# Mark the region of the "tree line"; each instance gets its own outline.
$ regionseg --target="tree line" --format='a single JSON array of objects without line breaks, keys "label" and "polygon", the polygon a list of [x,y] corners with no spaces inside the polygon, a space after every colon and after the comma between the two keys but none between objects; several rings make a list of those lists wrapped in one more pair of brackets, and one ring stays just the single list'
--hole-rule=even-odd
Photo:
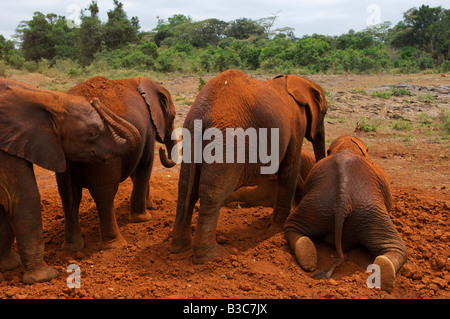
[{"label": "tree line", "polygon": [[394,70],[403,73],[413,73],[428,70],[445,72],[450,70],[450,10],[440,7],[421,6],[404,12],[403,20],[393,26],[389,21],[358,31],[350,30],[346,33],[338,36],[314,34],[297,38],[290,27],[272,29],[277,15],[255,20],[244,18],[228,21],[213,18],[197,21],[183,14],[176,14],[166,20],[158,17],[157,25],[150,31],[142,31],[138,17],[128,17],[121,2],[114,0],[114,8],[107,12],[107,21],[101,21],[99,17],[100,10],[96,1],[92,1],[89,6],[80,12],[80,25],[76,27],[65,17],[50,13],[35,12],[31,20],[23,21],[18,25],[13,41],[0,36],[0,63],[14,68],[32,70],[41,62],[50,66],[63,63],[69,64],[68,75],[81,74],[85,68],[100,65],[115,69],[127,68],[139,71],[176,72],[187,73],[221,71],[231,68],[251,70],[262,70],[278,73],[374,73]]}]

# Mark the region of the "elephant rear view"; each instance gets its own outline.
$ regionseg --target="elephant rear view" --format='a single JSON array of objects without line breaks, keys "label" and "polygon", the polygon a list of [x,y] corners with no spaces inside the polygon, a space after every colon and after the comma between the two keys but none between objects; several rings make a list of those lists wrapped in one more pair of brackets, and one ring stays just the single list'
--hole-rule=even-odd
[{"label": "elephant rear view", "polygon": [[219,211],[234,190],[242,186],[256,185],[276,174],[277,179],[276,186],[277,192],[271,227],[272,231],[281,231],[285,220],[289,213],[296,188],[301,164],[301,150],[304,137],[312,142],[316,160],[325,157],[325,132],[323,120],[327,109],[327,103],[322,88],[309,80],[294,75],[280,76],[268,81],[258,81],[237,70],[228,70],[209,81],[200,91],[185,120],[183,129],[190,133],[183,137],[183,158],[179,177],[177,210],[170,247],[171,252],[177,253],[191,249],[191,224],[193,208],[200,198],[199,217],[192,244],[195,263],[203,263],[220,255],[222,251],[215,238]]},{"label": "elephant rear view", "polygon": [[[69,93],[90,99],[97,98],[105,107],[108,113],[130,123],[136,127],[140,135],[137,149],[128,152],[100,164],[91,164],[74,161],[69,164],[66,173],[57,174],[58,187],[61,196],[65,215],[65,239],[63,249],[74,251],[82,249],[84,245],[79,222],[79,207],[83,188],[88,188],[97,206],[100,222],[101,248],[106,249],[126,246],[126,241],[119,232],[114,209],[114,199],[120,183],[130,176],[133,182],[133,190],[131,196],[131,211],[129,217],[130,222],[141,222],[149,220],[151,214],[145,209],[151,207],[149,181],[153,164],[155,141],[164,143],[170,154],[174,143],[171,138],[175,114],[174,106],[169,92],[159,84],[145,77],[112,80],[102,77],[94,77],[68,90]],[[176,164],[160,150],[161,162],[167,167],[171,167]]]},{"label": "elephant rear view", "polygon": [[406,247],[389,216],[392,204],[391,192],[388,180],[382,168],[376,163],[369,159],[367,146],[360,140],[349,136],[342,136],[331,143],[328,152],[329,156],[316,164],[305,181],[304,196],[301,202],[288,218],[284,228],[285,236],[301,267],[307,271],[315,271],[317,260],[316,248],[310,238],[322,238],[329,243],[334,244],[339,255],[339,259],[331,268],[325,276],[330,277],[335,269],[343,262],[344,258],[343,250],[347,249],[356,244],[362,244],[376,257],[374,264],[380,265],[381,279],[381,289],[388,291],[393,289],[395,275],[407,259]]}]

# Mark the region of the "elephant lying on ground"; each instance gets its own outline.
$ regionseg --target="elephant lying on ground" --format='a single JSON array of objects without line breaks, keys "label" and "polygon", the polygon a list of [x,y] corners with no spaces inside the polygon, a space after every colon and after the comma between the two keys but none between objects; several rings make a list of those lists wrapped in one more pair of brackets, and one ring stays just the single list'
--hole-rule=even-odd
[{"label": "elephant lying on ground", "polygon": [[[193,208],[200,198],[199,216],[192,244],[195,263],[203,263],[220,255],[222,251],[216,240],[216,228],[220,209],[234,191],[241,186],[256,185],[274,173],[277,177],[277,194],[273,212],[271,231],[282,231],[284,222],[290,211],[300,171],[301,150],[304,137],[312,142],[316,159],[325,158],[324,119],[327,109],[327,103],[322,88],[309,80],[294,75],[280,76],[268,81],[258,81],[237,70],[227,70],[208,82],[199,93],[184,122],[184,129],[190,133],[190,139],[183,136],[183,160],[181,167],[179,180],[177,209],[170,250],[173,254],[191,249],[191,224]],[[204,134],[202,142],[195,139],[196,133]],[[196,156],[206,154],[214,158],[200,159]],[[195,151],[188,156],[184,152],[187,148]],[[244,149],[245,153],[239,161],[239,156]],[[232,141],[231,146],[227,145],[230,137]],[[241,137],[244,142],[238,148]],[[270,158],[266,159],[270,147]],[[219,143],[224,134],[223,143]],[[246,137],[243,132],[250,133]],[[264,145],[266,154],[262,151]]]},{"label": "elephant lying on ground", "polygon": [[[149,197],[149,181],[152,169],[154,156],[155,140],[164,143],[170,154],[175,141],[171,139],[175,114],[175,109],[169,92],[159,84],[145,77],[112,80],[102,77],[94,77],[68,90],[69,92],[89,99],[95,97],[103,103],[110,114],[116,114],[132,124],[137,128],[140,134],[139,147],[104,163],[96,164],[73,161],[68,164],[67,172],[57,174],[57,180],[65,215],[65,238],[63,249],[73,251],[81,250],[84,246],[79,219],[79,209],[82,193],[82,188],[88,188],[96,204],[100,221],[101,249],[118,248],[127,246],[126,240],[120,234],[115,216],[114,199],[120,183],[130,176],[133,183],[133,190],[131,196],[131,211],[129,217],[130,222],[142,222],[150,219],[150,215],[145,209],[151,205]],[[167,167],[172,167],[176,163],[165,157],[165,153],[160,149],[161,163]]]},{"label": "elephant lying on ground", "polygon": [[[50,170],[63,174],[70,160],[87,163],[104,161],[134,150],[139,146],[139,133],[133,125],[109,113],[99,101],[94,99],[90,104],[84,97],[76,96],[66,93],[44,90],[11,80],[0,79],[0,269],[5,270],[13,269],[22,263],[25,269],[23,281],[28,284],[50,280],[57,276],[57,271],[44,262],[44,241],[40,197],[33,169],[33,163]],[[15,236],[20,258],[12,249]]]},{"label": "elephant lying on ground", "polygon": [[[255,186],[244,186],[234,191],[227,201],[226,206],[229,206],[236,203],[249,207],[258,206],[273,207],[276,199],[276,183],[277,181],[276,176],[272,176],[268,179],[263,181],[259,184]],[[293,209],[300,203],[304,181],[312,168],[315,164],[315,159],[313,153],[302,148],[301,153],[301,163],[300,174],[298,179],[297,186],[292,205]]]},{"label": "elephant lying on ground", "polygon": [[322,238],[329,243],[334,243],[340,258],[327,273],[327,277],[331,276],[335,268],[339,266],[344,260],[343,250],[359,243],[367,247],[372,254],[376,257],[374,263],[380,266],[381,280],[381,289],[390,292],[394,285],[395,275],[406,261],[407,255],[406,247],[389,216],[392,204],[392,200],[389,182],[382,168],[376,163],[369,159],[368,149],[362,141],[353,137],[343,136],[332,142],[329,148],[327,157],[316,164],[305,181],[304,196],[296,209],[290,214],[285,223],[284,232],[290,248],[302,268],[307,271],[315,271],[317,260],[316,249],[311,239]]}]

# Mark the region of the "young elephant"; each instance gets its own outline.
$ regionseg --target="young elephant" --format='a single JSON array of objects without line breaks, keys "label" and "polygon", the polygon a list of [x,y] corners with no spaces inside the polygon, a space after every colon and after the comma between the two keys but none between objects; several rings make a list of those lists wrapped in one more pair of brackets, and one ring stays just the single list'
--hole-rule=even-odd
[{"label": "young elephant", "polygon": [[[269,81],[258,81],[237,70],[227,70],[208,82],[199,93],[184,121],[184,130],[189,132],[190,137],[183,136],[183,160],[181,164],[178,192],[177,209],[170,248],[171,253],[179,253],[192,248],[195,263],[203,263],[221,255],[221,249],[216,240],[216,228],[220,210],[232,193],[241,186],[256,185],[273,173],[277,176],[277,190],[271,226],[272,231],[282,231],[284,223],[291,209],[291,205],[297,185],[300,168],[302,143],[305,137],[312,143],[316,159],[325,158],[324,119],[328,106],[322,87],[308,80],[295,75],[279,76]],[[193,209],[198,199],[200,201],[199,216],[191,247],[191,225]],[[184,151],[188,149],[193,150],[190,154],[191,158]],[[270,159],[267,152],[270,146]],[[202,160],[202,154],[208,157]],[[270,166],[263,165],[270,162]]]},{"label": "young elephant", "polygon": [[[259,184],[255,186],[245,186],[241,187],[232,193],[225,206],[229,206],[234,203],[239,203],[247,207],[258,206],[273,207],[276,199],[276,176],[272,176],[268,179],[263,181]],[[312,168],[316,164],[315,158],[313,153],[302,148],[301,153],[301,162],[300,173],[298,179],[297,186],[292,205],[294,209],[300,202],[302,195],[303,184]]]},{"label": "young elephant", "polygon": [[[65,93],[39,89],[16,81],[0,79],[0,269],[9,270],[17,267],[22,263],[25,269],[23,281],[28,284],[50,280],[57,276],[57,271],[44,262],[44,241],[40,197],[33,169],[33,163],[47,169],[61,173],[65,172],[68,161],[77,161],[89,163],[104,161],[135,149],[139,146],[139,132],[128,122],[107,112],[99,101],[95,99],[90,103],[85,98]],[[20,258],[11,248],[16,237]]]},{"label": "young elephant", "polygon": [[299,204],[286,220],[284,232],[290,248],[302,268],[307,271],[315,271],[317,260],[316,249],[310,238],[322,238],[329,243],[334,243],[339,255],[339,259],[327,273],[327,277],[331,276],[335,268],[343,262],[344,258],[343,249],[347,249],[351,246],[359,243],[367,247],[376,258],[374,264],[380,265],[381,275],[381,289],[390,292],[394,285],[395,275],[406,261],[407,255],[406,247],[389,216],[392,200],[389,182],[382,168],[368,157],[368,148],[358,139],[348,136],[343,136],[332,142],[329,148],[327,157],[317,163],[310,173],[305,183],[304,190],[304,196]]},{"label": "young elephant", "polygon": [[95,201],[100,221],[101,249],[125,247],[127,243],[120,233],[116,219],[114,207],[114,199],[121,182],[130,176],[133,183],[133,188],[130,201],[131,211],[129,217],[130,222],[141,222],[149,220],[151,216],[145,209],[151,205],[149,198],[149,184],[154,158],[155,141],[165,144],[169,154],[169,158],[164,157],[166,153],[160,149],[160,158],[163,165],[170,168],[176,164],[170,159],[171,150],[175,143],[171,138],[172,131],[174,127],[175,109],[169,92],[159,84],[145,77],[110,80],[104,77],[97,76],[75,86],[69,92],[89,99],[96,97],[105,105],[105,109],[111,114],[116,114],[136,127],[140,134],[137,148],[106,162],[94,164],[71,161],[66,172],[56,175],[65,215],[65,238],[63,249],[73,251],[81,250],[84,246],[79,219],[79,207],[81,200],[83,188],[87,188]]}]

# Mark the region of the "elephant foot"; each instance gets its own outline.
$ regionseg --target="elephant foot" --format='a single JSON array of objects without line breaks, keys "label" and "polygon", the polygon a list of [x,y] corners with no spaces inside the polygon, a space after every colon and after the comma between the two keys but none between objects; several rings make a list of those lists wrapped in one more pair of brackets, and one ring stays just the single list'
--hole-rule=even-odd
[{"label": "elephant foot", "polygon": [[145,222],[150,220],[152,216],[150,213],[146,212],[138,214],[136,213],[131,213],[128,218],[129,222],[134,223],[138,223]]},{"label": "elephant foot", "polygon": [[222,255],[223,253],[223,248],[216,243],[213,244],[206,248],[201,248],[193,249],[194,253],[194,263],[197,264],[203,264],[216,258]]},{"label": "elephant foot", "polygon": [[99,247],[103,250],[115,249],[119,249],[126,248],[127,246],[127,241],[119,234],[115,239],[107,241],[102,241],[101,243],[101,247]]},{"label": "elephant foot", "polygon": [[377,264],[380,268],[380,276],[381,276],[380,280],[381,290],[385,291],[389,293],[393,290],[395,281],[395,268],[392,262],[385,256],[381,255],[376,257],[374,264]]},{"label": "elephant foot", "polygon": [[0,270],[5,271],[12,270],[22,265],[21,260],[19,255],[11,250],[10,250],[4,254],[0,261]]},{"label": "elephant foot", "polygon": [[26,284],[32,284],[40,282],[50,281],[58,276],[58,274],[57,270],[52,267],[46,265],[36,270],[30,271],[26,271],[23,276],[23,282]]},{"label": "elephant foot", "polygon": [[84,247],[84,242],[83,238],[80,238],[80,239],[70,242],[64,241],[63,245],[62,246],[62,250],[74,252],[82,250]]},{"label": "elephant foot", "polygon": [[146,208],[150,210],[154,209],[154,207],[153,200],[149,199],[147,199],[146,202]]},{"label": "elephant foot", "polygon": [[191,241],[190,239],[186,240],[178,240],[172,239],[172,240],[169,246],[169,251],[172,253],[176,254],[181,253],[187,251],[191,249]]},{"label": "elephant foot", "polygon": [[297,260],[302,269],[309,272],[315,270],[317,265],[317,254],[315,246],[313,242],[307,237],[303,236],[304,237],[299,238],[295,245],[295,249],[294,253]]}]

